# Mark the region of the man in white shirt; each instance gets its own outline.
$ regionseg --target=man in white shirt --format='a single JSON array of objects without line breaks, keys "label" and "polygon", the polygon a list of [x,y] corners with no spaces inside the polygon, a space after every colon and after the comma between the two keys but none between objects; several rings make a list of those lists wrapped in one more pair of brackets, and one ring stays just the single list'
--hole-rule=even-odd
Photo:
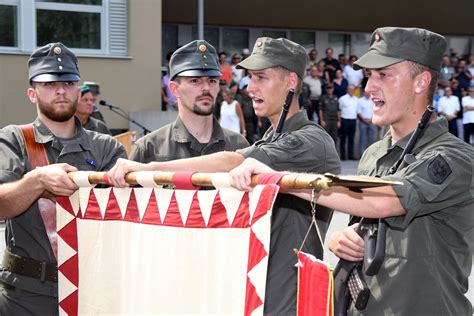
[{"label": "man in white shirt", "polygon": [[449,132],[458,137],[457,118],[457,114],[461,109],[459,99],[457,96],[452,96],[452,91],[450,87],[446,87],[444,90],[444,96],[439,99],[438,104],[438,114],[446,117],[448,121],[449,127]]},{"label": "man in white shirt", "polygon": [[[356,70],[353,68],[353,63],[358,59],[356,55],[351,55],[349,59],[349,64],[345,65],[343,69],[343,75],[346,80],[347,80],[349,85],[353,85],[354,86],[356,90],[360,88],[360,85],[363,78],[363,71],[362,69]],[[359,96],[363,94],[362,92]]]},{"label": "man in white shirt", "polygon": [[321,81],[319,80],[317,66],[311,66],[309,75],[305,77],[303,81],[309,86],[310,90],[310,97],[311,105],[307,109],[308,119],[318,122],[318,112],[319,108],[318,108],[320,97],[321,97],[322,89]]},{"label": "man in white shirt", "polygon": [[463,116],[463,120],[464,138],[465,142],[470,143],[471,135],[474,135],[474,85],[471,85],[469,89],[469,94],[462,98]]},{"label": "man in white shirt", "polygon": [[377,127],[372,124],[372,120],[373,112],[372,107],[373,105],[368,92],[365,92],[363,96],[358,99],[357,113],[359,130],[359,144],[360,156],[375,140],[377,131]]},{"label": "man in white shirt", "polygon": [[[353,85],[349,85],[347,89],[347,94],[343,95],[339,100],[339,106],[341,113],[341,119],[340,142],[340,156],[341,160],[346,160],[346,157],[350,160],[355,160],[354,151],[354,139],[356,127],[357,113],[357,108],[358,98],[354,96],[354,92],[355,88]],[[346,139],[348,143],[347,156],[346,155]]]}]

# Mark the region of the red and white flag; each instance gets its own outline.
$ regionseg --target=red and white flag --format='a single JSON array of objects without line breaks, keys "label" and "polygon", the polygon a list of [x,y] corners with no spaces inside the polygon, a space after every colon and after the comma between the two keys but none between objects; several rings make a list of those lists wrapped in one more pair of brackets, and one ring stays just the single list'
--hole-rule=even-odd
[{"label": "red and white flag", "polygon": [[116,188],[98,189],[82,187],[72,197],[57,197],[58,256],[59,276],[59,302],[61,315],[132,315],[143,314],[262,315],[269,248],[271,210],[278,191],[277,185],[257,186],[251,193],[227,189],[203,191],[193,190],[172,190],[156,188]]}]

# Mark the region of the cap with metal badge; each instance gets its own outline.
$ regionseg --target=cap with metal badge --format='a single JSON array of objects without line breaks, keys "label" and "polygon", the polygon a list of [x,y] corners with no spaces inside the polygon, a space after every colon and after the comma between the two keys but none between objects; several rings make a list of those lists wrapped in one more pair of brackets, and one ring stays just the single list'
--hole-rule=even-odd
[{"label": "cap with metal badge", "polygon": [[304,77],[308,61],[308,57],[306,51],[301,45],[284,38],[275,39],[267,37],[257,38],[251,55],[242,61],[236,67],[251,70],[260,70],[280,66],[292,72],[295,72],[302,80]]},{"label": "cap with metal badge", "polygon": [[172,54],[169,65],[170,73],[170,79],[173,80],[176,76],[191,77],[220,77],[221,75],[217,54],[215,48],[205,40],[195,40],[178,49]]},{"label": "cap with metal badge", "polygon": [[58,42],[59,43],[51,43],[39,48],[32,53],[28,61],[28,66],[29,82],[44,82],[67,81],[80,81],[80,76],[77,62],[77,58],[73,52],[63,44]]},{"label": "cap with metal badge", "polygon": [[400,62],[406,60],[424,65],[433,69],[439,71],[441,67],[441,62],[447,48],[447,43],[445,38],[441,35],[424,29],[416,28],[384,27],[376,29],[373,33],[369,51],[357,60],[354,64],[354,69],[366,68],[373,69],[380,69]]}]

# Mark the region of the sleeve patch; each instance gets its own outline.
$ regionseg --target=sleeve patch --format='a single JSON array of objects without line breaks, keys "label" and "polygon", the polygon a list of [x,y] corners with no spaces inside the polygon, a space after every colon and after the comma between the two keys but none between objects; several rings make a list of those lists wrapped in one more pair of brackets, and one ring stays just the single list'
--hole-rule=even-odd
[{"label": "sleeve patch", "polygon": [[302,140],[301,140],[297,137],[293,135],[287,135],[283,137],[277,142],[284,148],[291,149],[292,149],[297,147],[303,144]]},{"label": "sleeve patch", "polygon": [[433,182],[437,184],[441,184],[452,172],[452,171],[445,159],[440,155],[438,155],[434,160],[429,163],[428,168],[428,173],[430,178]]}]

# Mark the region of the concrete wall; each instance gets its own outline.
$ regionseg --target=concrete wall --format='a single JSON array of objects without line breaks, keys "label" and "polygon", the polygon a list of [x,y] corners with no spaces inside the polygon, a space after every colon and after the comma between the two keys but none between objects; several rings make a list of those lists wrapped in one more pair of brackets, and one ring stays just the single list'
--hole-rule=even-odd
[{"label": "concrete wall", "polygon": [[[128,1],[129,58],[113,58],[79,57],[79,67],[82,80],[96,81],[101,84],[101,97],[111,103],[119,106],[126,111],[152,110],[161,109],[161,98],[160,94],[161,74],[161,0]],[[30,103],[26,95],[28,85],[26,64],[29,54],[2,54],[0,56],[0,127],[10,124],[15,124],[31,122],[36,116],[35,106]],[[105,108],[101,109],[109,128],[128,128],[128,122]]]}]

